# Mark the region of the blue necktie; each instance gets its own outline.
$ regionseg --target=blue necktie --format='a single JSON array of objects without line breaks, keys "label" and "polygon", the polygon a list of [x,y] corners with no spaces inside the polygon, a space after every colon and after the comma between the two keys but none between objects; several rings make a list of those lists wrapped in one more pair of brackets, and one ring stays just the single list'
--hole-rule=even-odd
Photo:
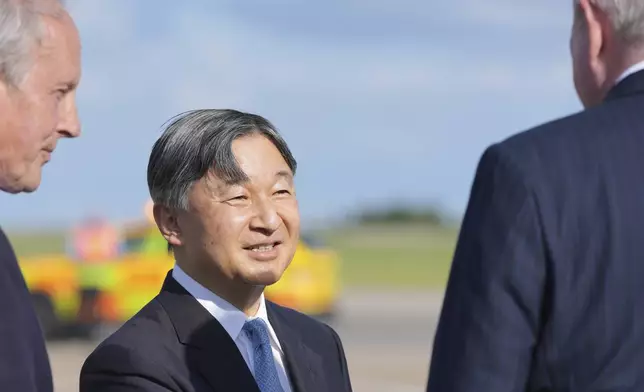
[{"label": "blue necktie", "polygon": [[283,392],[278,376],[277,371],[272,352],[270,342],[267,326],[262,319],[258,318],[245,323],[243,330],[249,338],[253,347],[254,359],[254,365],[255,379],[259,387],[262,392]]}]

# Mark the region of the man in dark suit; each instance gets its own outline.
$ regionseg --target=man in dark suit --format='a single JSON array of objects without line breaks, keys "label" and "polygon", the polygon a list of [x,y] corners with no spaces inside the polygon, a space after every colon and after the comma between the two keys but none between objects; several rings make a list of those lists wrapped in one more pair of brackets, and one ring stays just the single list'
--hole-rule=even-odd
[{"label": "man in dark suit", "polygon": [[309,317],[265,300],[263,292],[266,286],[277,282],[293,258],[299,237],[299,215],[294,184],[296,163],[286,143],[271,124],[262,117],[231,110],[197,110],[180,115],[170,123],[153,148],[148,168],[148,183],[154,206],[155,221],[174,253],[176,264],[167,277],[159,294],[125,325],[99,345],[84,363],[80,378],[80,392],[155,391],[324,392],[352,391],[342,343],[332,328]]},{"label": "man in dark suit", "polygon": [[[13,194],[36,191],[40,183],[42,166],[48,162],[59,138],[79,136],[79,129],[74,92],[80,76],[80,44],[77,30],[72,20],[59,3],[53,0],[18,1],[0,0],[0,110],[2,114],[0,125],[0,190]],[[0,229],[0,390],[10,392],[50,392],[53,388],[50,365],[42,332],[32,305],[30,295],[13,250],[5,234]]]},{"label": "man in dark suit", "polygon": [[575,15],[571,43],[575,86],[586,110],[528,130],[489,147],[480,159],[454,258],[434,345],[427,390],[431,392],[486,392],[553,391],[579,392],[610,391],[644,391],[644,127],[644,1],[579,0],[575,2]]}]

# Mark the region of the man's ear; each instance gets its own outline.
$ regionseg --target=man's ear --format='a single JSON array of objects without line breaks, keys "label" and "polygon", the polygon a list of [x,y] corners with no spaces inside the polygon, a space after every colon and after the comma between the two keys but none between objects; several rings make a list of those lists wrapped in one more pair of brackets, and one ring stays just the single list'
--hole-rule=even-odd
[{"label": "man's ear", "polygon": [[161,233],[171,247],[182,246],[182,235],[180,227],[178,223],[178,211],[177,209],[158,204],[153,205],[153,213],[155,221]]},{"label": "man's ear", "polygon": [[586,36],[588,40],[588,49],[589,63],[597,75],[601,75],[606,72],[605,68],[604,59],[609,36],[612,34],[610,26],[610,20],[604,12],[593,4],[591,0],[578,0],[578,10],[583,21],[583,26],[586,30]]}]

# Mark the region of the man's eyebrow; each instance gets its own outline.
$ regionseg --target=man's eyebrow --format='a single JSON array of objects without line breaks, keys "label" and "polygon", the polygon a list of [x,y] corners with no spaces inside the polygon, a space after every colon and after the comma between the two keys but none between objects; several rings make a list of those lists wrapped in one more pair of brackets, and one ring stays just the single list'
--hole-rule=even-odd
[{"label": "man's eyebrow", "polygon": [[242,186],[247,181],[241,180],[243,181],[224,180],[224,181],[217,180],[216,177],[208,176],[206,179],[206,188],[210,191],[212,195],[216,196],[224,194],[229,191],[231,187],[238,186]]},{"label": "man's eyebrow", "polygon": [[[238,186],[243,186],[248,184],[250,180],[248,177],[244,179],[236,180],[227,180],[222,184],[215,184],[211,185],[212,191],[224,192],[228,191],[231,187]],[[275,173],[275,178],[282,178],[289,182],[292,185],[294,176],[290,170],[280,170]]]},{"label": "man's eyebrow", "polygon": [[78,84],[78,82],[76,81],[71,81],[73,82],[68,82],[64,84],[64,88],[65,87],[67,91],[71,91],[77,88]]},{"label": "man's eyebrow", "polygon": [[69,81],[65,82],[62,82],[57,85],[57,88],[62,90],[66,92],[68,92],[73,90],[77,87],[78,83],[79,82],[73,81]]},{"label": "man's eyebrow", "polygon": [[290,171],[286,170],[279,170],[275,175],[275,177],[280,177],[285,179],[289,181],[292,181],[293,177],[293,175]]}]

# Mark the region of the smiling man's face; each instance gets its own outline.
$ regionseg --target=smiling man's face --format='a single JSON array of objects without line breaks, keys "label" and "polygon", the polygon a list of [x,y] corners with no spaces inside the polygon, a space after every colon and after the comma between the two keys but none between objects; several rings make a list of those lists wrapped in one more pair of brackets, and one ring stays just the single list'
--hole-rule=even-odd
[{"label": "smiling man's face", "polygon": [[223,280],[244,285],[263,286],[270,285],[278,281],[292,260],[299,240],[300,220],[292,172],[277,148],[267,137],[257,134],[237,138],[232,145],[233,155],[249,180],[238,184],[229,184],[210,174],[195,183],[190,190],[188,200],[188,210],[178,214],[176,224],[178,228],[177,242],[173,244],[182,257],[202,276],[213,276],[212,286]]}]

